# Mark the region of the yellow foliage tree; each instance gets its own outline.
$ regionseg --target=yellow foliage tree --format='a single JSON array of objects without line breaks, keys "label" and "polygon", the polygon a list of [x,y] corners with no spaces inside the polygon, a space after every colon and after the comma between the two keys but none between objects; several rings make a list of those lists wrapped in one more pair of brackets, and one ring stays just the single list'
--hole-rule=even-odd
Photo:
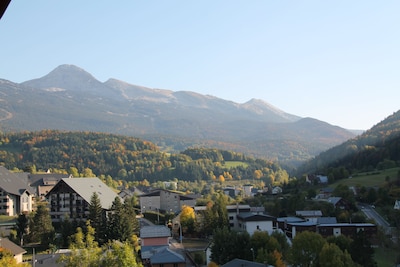
[{"label": "yellow foliage tree", "polygon": [[189,206],[183,205],[182,208],[180,216],[180,221],[182,228],[182,230],[186,233],[190,233],[194,231],[195,214],[193,208]]},{"label": "yellow foliage tree", "polygon": [[253,174],[253,175],[255,179],[260,179],[263,175],[263,174],[261,170],[255,170]]}]

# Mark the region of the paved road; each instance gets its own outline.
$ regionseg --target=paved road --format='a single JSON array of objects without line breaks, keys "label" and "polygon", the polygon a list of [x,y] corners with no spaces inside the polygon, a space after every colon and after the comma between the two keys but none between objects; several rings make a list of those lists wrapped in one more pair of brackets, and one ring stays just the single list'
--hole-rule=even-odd
[{"label": "paved road", "polygon": [[367,218],[372,219],[374,220],[376,224],[381,226],[385,228],[389,227],[390,225],[380,214],[375,211],[375,209],[368,205],[364,206],[362,206],[361,210],[362,210],[367,217]]},{"label": "paved road", "polygon": [[389,223],[370,205],[364,204],[360,203],[362,204],[359,204],[359,207],[364,214],[365,214],[368,219],[371,219],[375,221],[375,224],[382,227],[386,234],[391,234],[391,228]]}]

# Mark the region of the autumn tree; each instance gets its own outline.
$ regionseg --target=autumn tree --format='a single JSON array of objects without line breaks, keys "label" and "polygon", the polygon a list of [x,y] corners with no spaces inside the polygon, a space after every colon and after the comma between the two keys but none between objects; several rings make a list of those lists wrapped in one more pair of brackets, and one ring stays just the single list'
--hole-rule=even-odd
[{"label": "autumn tree", "polygon": [[195,220],[195,216],[194,209],[191,207],[183,204],[180,216],[180,222],[183,230],[187,233],[193,233],[194,231]]},{"label": "autumn tree", "polygon": [[98,246],[98,244],[95,240],[95,229],[90,225],[90,221],[87,221],[86,228],[86,235],[83,233],[82,228],[78,227],[76,232],[73,236],[71,246],[70,245],[71,252],[69,255],[65,254],[60,257],[58,261],[62,263],[67,267],[88,267],[101,266],[99,263],[102,250]]},{"label": "autumn tree", "polygon": [[138,267],[142,265],[138,259],[134,252],[134,248],[127,242],[122,243],[114,241],[107,245],[107,247],[102,247],[105,255],[101,260],[101,266],[108,266],[129,267]]},{"label": "autumn tree", "polygon": [[0,248],[0,267],[27,267],[31,265],[27,263],[17,263],[16,259],[15,259],[13,254],[9,251],[3,248]]},{"label": "autumn tree", "polygon": [[58,262],[62,263],[67,267],[86,267],[109,266],[127,267],[129,266],[136,267],[142,266],[133,247],[129,242],[124,242],[114,241],[104,244],[101,248],[95,240],[95,229],[91,226],[88,220],[86,227],[87,231],[85,235],[80,227],[73,236],[73,241],[70,247],[71,249],[71,254],[61,256]]}]

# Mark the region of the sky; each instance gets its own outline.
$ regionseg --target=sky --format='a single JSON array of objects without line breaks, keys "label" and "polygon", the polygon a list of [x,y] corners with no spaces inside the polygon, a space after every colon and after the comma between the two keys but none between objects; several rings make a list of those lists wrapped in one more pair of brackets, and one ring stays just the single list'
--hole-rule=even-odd
[{"label": "sky", "polygon": [[73,64],[85,70],[102,82],[113,78],[137,85],[175,91],[191,91],[206,95],[210,95],[242,104],[254,98],[262,100],[288,113],[303,117],[310,117],[344,128],[366,130],[400,109],[400,1],[394,0],[377,1],[361,0],[314,1],[310,0],[275,1],[269,0],[203,0],[199,1],[177,0],[122,0],[118,1],[92,0],[38,0],[32,1],[12,0],[0,21],[0,78],[19,83],[44,76],[58,66],[64,64]]}]

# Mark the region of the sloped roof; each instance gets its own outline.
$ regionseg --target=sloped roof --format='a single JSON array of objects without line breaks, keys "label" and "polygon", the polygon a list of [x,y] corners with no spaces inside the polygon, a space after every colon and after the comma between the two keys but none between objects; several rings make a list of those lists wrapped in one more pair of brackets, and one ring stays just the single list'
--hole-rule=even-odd
[{"label": "sloped roof", "polygon": [[164,248],[158,251],[150,257],[150,260],[151,264],[164,264],[181,263],[185,262],[185,258],[181,255],[171,250],[167,247],[164,247]]},{"label": "sloped roof", "polygon": [[143,238],[148,238],[163,237],[167,237],[171,236],[171,232],[169,228],[167,226],[161,225],[152,225],[150,226],[144,226],[140,228],[140,237]]},{"label": "sloped roof", "polygon": [[63,178],[69,178],[70,175],[68,174],[59,174],[47,173],[44,173],[40,174],[29,174],[29,182],[31,186],[36,186],[43,185],[43,182],[47,180],[48,181],[50,180],[57,181],[57,182]]},{"label": "sloped roof", "polygon": [[12,242],[7,238],[2,237],[1,239],[0,237],[0,247],[4,248],[11,252],[14,255],[24,254],[28,251],[25,250],[21,247]]},{"label": "sloped roof", "polygon": [[245,221],[271,221],[275,220],[275,217],[270,216],[265,214],[255,214],[250,212],[246,212],[244,213],[239,213],[237,216],[237,218],[242,220]]},{"label": "sloped roof", "polygon": [[65,183],[66,184],[79,195],[87,202],[90,203],[92,197],[94,192],[96,192],[100,200],[103,209],[110,209],[115,198],[118,197],[117,193],[115,192],[98,178],[94,177],[95,178],[62,178],[61,181],[47,194],[51,194],[55,190],[57,190],[57,186],[61,183]]},{"label": "sloped roof", "polygon": [[322,214],[321,210],[303,210],[301,211],[296,211],[296,216],[311,217],[322,216]]},{"label": "sloped roof", "polygon": [[268,267],[272,265],[266,265],[262,263],[255,262],[239,259],[236,258],[236,259],[230,261],[221,266],[222,267]]},{"label": "sloped roof", "polygon": [[27,190],[30,195],[31,193],[29,189],[30,189],[25,179],[22,178],[21,175],[17,175],[9,171],[9,170],[2,166],[0,166],[0,188],[1,188],[5,191],[11,194],[20,196],[21,195]]},{"label": "sloped roof", "polygon": [[328,200],[328,202],[333,204],[334,206],[343,198],[339,197],[329,197]]}]

